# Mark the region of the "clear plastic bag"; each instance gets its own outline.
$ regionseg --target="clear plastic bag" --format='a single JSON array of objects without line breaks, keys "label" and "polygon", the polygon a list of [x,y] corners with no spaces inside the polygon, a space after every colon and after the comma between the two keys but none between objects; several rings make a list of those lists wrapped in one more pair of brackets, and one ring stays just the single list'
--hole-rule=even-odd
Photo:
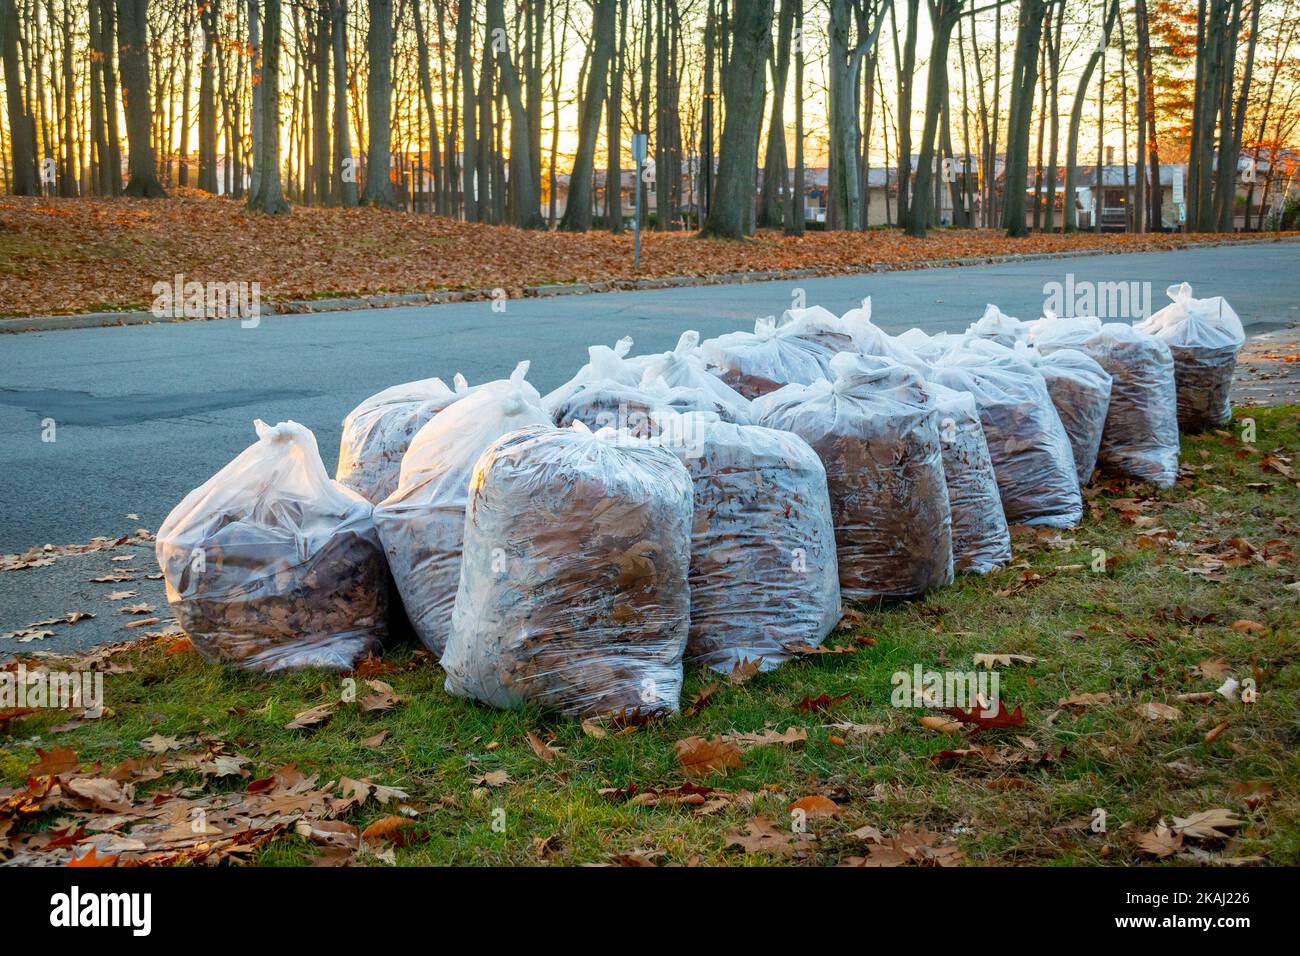
[{"label": "clear plastic bag", "polygon": [[833,515],[842,595],[851,601],[912,597],[952,581],[953,565],[950,509],[939,442],[937,410],[918,373],[890,359],[842,352],[830,361],[834,381],[821,380],[811,385],[792,384],[757,400],[753,407],[759,424],[796,433],[815,449],[825,468]]},{"label": "clear plastic bag", "polygon": [[1076,349],[1061,349],[1045,354],[1022,342],[1017,342],[1016,354],[1035,367],[1044,377],[1054,405],[1069,437],[1081,486],[1088,483],[1095,467],[1109,407],[1112,379],[1102,366],[1085,353]]},{"label": "clear plastic bag", "polygon": [[327,476],[312,431],[293,421],[271,426],[256,420],[257,441],[181,502],[167,516],[156,537],[156,556],[165,581],[168,603],[198,652],[207,660],[259,671],[319,667],[350,672],[363,657],[381,650],[387,636],[387,573],[369,502]]},{"label": "clear plastic bag", "polygon": [[1160,339],[1122,323],[1102,323],[1096,318],[1048,319],[1036,324],[1031,333],[1033,344],[1046,355],[1063,348],[1076,348],[1093,358],[1112,376],[1111,397],[1098,458],[1098,468],[1108,473],[1170,487],[1177,479],[1180,447],[1173,356],[1168,346]]},{"label": "clear plastic bag", "polygon": [[[592,372],[587,379],[550,409],[554,423],[561,428],[580,420],[592,430],[611,428],[643,439],[658,435],[657,414],[666,411],[713,411],[728,420],[738,417],[748,424],[750,414],[749,403],[701,366],[701,361],[693,356],[653,356],[645,366],[633,368],[630,362],[608,351],[597,356],[593,350]],[[670,386],[661,375],[652,377],[652,371],[669,370],[679,381],[696,383],[691,385]],[[699,376],[712,381],[706,385]],[[630,378],[635,378],[635,384],[628,384]]]},{"label": "clear plastic bag", "polygon": [[966,336],[954,344],[934,364],[931,379],[954,390],[971,392],[975,400],[993,465],[1007,522],[1070,528],[1082,519],[1082,499],[1070,440],[1052,402],[1043,376],[1011,350],[988,340]]},{"label": "clear plastic bag", "polygon": [[674,350],[648,357],[643,367],[640,385],[644,391],[660,380],[669,388],[699,389],[707,392],[725,420],[739,424],[749,424],[753,418],[749,401],[708,370],[703,359],[698,355],[699,333],[692,330],[682,333]]},{"label": "clear plastic bag", "polygon": [[691,610],[688,579],[693,490],[689,474],[672,451],[605,430],[597,436],[579,422],[570,428],[528,427],[503,436],[484,453],[474,470],[464,532],[464,558],[450,637],[442,660],[448,692],[505,708],[533,704],[576,717],[631,711],[677,711]]},{"label": "clear plastic bag", "polygon": [[952,546],[955,571],[985,574],[1009,563],[1012,559],[1011,540],[992,461],[973,394],[954,390],[937,383],[927,383],[926,388],[933,396],[938,414],[941,449],[952,520]]},{"label": "clear plastic bag", "polygon": [[373,503],[379,503],[397,488],[402,459],[414,435],[435,415],[453,402],[468,395],[472,390],[462,375],[456,374],[453,390],[438,377],[397,385],[369,397],[349,413],[343,423],[336,479]]},{"label": "clear plastic bag", "polygon": [[700,355],[722,380],[745,398],[751,400],[791,383],[810,384],[829,375],[829,361],[835,353],[824,345],[800,336],[796,327],[778,327],[774,316],[757,319],[754,332],[732,332],[703,342],[700,346]]},{"label": "clear plastic bag", "polygon": [[1170,347],[1174,359],[1178,421],[1182,430],[1195,431],[1222,426],[1232,419],[1230,394],[1237,356],[1245,340],[1245,332],[1239,317],[1222,296],[1193,299],[1191,285],[1183,283],[1167,288],[1167,294],[1173,303],[1134,326],[1137,330],[1158,337]]},{"label": "clear plastic bag", "polygon": [[682,415],[676,424],[666,423],[659,442],[674,451],[687,467],[694,484],[694,518],[691,538],[689,659],[726,674],[744,661],[761,661],[760,670],[771,670],[790,658],[789,644],[819,646],[840,619],[840,592],[832,514],[824,467],[812,448],[795,434],[763,427],[731,424],[708,414]]},{"label": "clear plastic bag", "polygon": [[999,307],[993,304],[988,304],[982,317],[970,326],[969,331],[976,336],[993,341],[1005,347],[1012,348],[1018,343],[1028,342],[1028,330],[1023,322],[1002,312]]},{"label": "clear plastic bag", "polygon": [[567,382],[545,395],[541,401],[542,408],[554,414],[555,409],[582,387],[593,380],[616,378],[622,384],[633,387],[640,383],[643,365],[628,358],[634,340],[629,335],[617,340],[613,347],[598,345],[588,347],[589,361]]},{"label": "clear plastic bag", "polygon": [[524,379],[529,363],[522,362],[508,379],[487,383],[438,414],[417,433],[402,463],[398,489],[375,508],[374,518],[402,603],[419,639],[432,652],[440,655],[446,643],[459,578],[466,503],[471,473],[481,453],[501,435],[527,425],[551,424],[535,389]]}]

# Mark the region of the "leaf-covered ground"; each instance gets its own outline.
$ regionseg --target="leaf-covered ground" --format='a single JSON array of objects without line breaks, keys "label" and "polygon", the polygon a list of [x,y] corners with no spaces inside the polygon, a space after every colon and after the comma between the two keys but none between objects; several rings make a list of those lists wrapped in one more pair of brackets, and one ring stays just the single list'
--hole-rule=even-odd
[{"label": "leaf-covered ground", "polygon": [[[501,289],[516,297],[528,286],[557,283],[616,282],[633,278],[630,235],[539,233],[373,209],[297,208],[287,217],[249,215],[240,203],[186,190],[166,200],[70,200],[0,197],[0,317],[148,308],[154,299],[153,284],[182,274],[187,282],[258,282],[264,303],[324,297]],[[798,239],[767,231],[746,242],[697,239],[692,233],[645,233],[640,277],[691,276],[789,269],[810,269],[829,274],[924,266],[937,260],[1039,252],[1166,250],[1222,236],[1104,234],[1038,235],[1011,241],[1000,230],[935,230],[929,239],[913,239],[892,228],[862,233],[811,232]]]},{"label": "leaf-covered ground", "polygon": [[[1297,477],[1291,459],[1300,442],[1300,408],[1240,410],[1231,429],[1183,439],[1184,477],[1172,490],[1107,485],[1089,492],[1089,516],[1074,532],[1017,534],[1015,565],[986,578],[967,577],[919,602],[852,612],[829,643],[845,653],[813,655],[740,683],[689,670],[684,702],[703,697],[691,715],[637,726],[569,722],[532,711],[499,712],[445,695],[439,669],[424,654],[402,648],[357,678],[356,701],[342,702],[337,674],[247,675],[205,664],[182,639],[165,636],[100,658],[107,710],[95,720],[62,711],[0,717],[0,857],[61,862],[95,851],[90,863],[181,862],[468,864],[1096,864],[1300,864],[1300,587]],[[938,711],[891,707],[892,674],[914,668],[974,670],[983,654],[996,654],[1007,726],[970,735]],[[1258,693],[1251,703],[1215,693],[1229,678]],[[1241,442],[1246,415],[1254,419],[1255,443]]]}]

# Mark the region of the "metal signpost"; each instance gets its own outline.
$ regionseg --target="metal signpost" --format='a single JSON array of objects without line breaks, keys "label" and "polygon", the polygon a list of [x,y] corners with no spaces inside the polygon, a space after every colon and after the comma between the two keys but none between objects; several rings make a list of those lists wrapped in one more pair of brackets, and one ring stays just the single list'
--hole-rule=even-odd
[{"label": "metal signpost", "polygon": [[636,171],[635,180],[635,210],[633,226],[634,236],[634,271],[639,271],[640,259],[640,234],[641,212],[642,176],[648,145],[648,137],[646,133],[634,133],[632,139],[633,154]]}]

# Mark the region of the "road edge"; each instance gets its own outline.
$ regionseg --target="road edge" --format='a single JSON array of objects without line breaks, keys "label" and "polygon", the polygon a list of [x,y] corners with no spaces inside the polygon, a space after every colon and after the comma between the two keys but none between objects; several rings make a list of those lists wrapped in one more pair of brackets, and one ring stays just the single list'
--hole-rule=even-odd
[{"label": "road edge", "polygon": [[[848,276],[1089,257],[1093,256],[1171,252],[1236,245],[1298,243],[1300,237],[1280,236],[1269,238],[1234,238],[1197,242],[1170,249],[1140,250],[1108,248],[956,258],[907,263],[867,263],[858,271],[834,271],[812,268],[608,280],[588,283],[546,284],[525,287],[524,298],[541,298],[615,292],[722,285],[815,278]],[[262,307],[261,317],[299,315],[491,300],[499,290],[476,289],[402,294],[293,300]],[[0,318],[0,335],[163,323],[223,321],[180,317],[159,317],[147,311],[137,310]]]}]

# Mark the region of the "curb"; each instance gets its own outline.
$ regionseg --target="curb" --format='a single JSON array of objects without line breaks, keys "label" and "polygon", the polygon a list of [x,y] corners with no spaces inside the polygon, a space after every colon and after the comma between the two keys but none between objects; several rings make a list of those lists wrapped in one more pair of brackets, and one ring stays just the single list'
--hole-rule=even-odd
[{"label": "curb", "polygon": [[[586,283],[548,284],[524,287],[523,298],[547,298],[559,296],[691,287],[872,274],[1076,258],[1101,255],[1139,254],[1143,251],[1168,252],[1225,246],[1300,242],[1296,237],[1210,240],[1159,250],[1097,249],[968,257],[901,263],[864,263],[855,271],[830,271],[813,268],[606,280]],[[476,289],[419,293],[294,300],[263,306],[261,316],[267,317],[492,300],[495,289]],[[181,317],[160,318],[147,311],[119,311],[43,316],[0,318],[0,334],[97,328],[158,323],[216,321]]]}]

